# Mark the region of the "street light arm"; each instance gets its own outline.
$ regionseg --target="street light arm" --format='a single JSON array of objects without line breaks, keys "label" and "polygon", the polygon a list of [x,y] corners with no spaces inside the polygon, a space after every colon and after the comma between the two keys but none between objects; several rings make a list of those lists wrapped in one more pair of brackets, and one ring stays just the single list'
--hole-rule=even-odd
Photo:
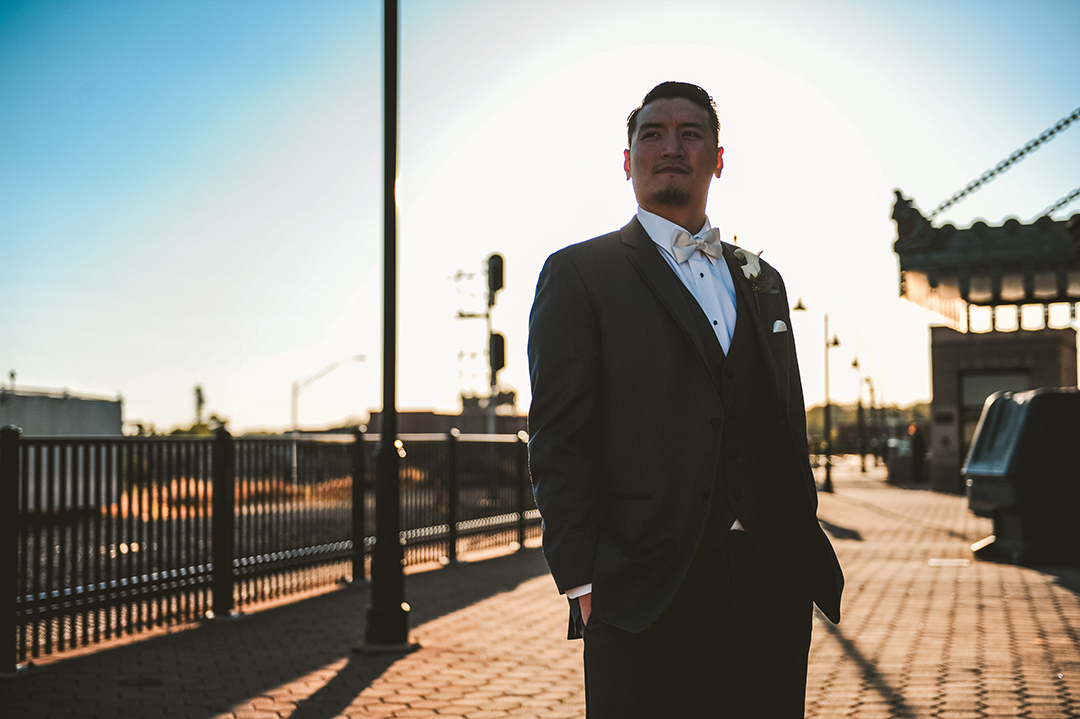
[{"label": "street light arm", "polygon": [[335,361],[326,367],[305,379],[296,382],[296,387],[298,391],[308,385],[331,372],[341,365],[341,361]]},{"label": "street light arm", "polygon": [[361,354],[342,360],[336,361],[305,379],[295,382],[296,389],[299,390],[335,370],[342,364],[347,361],[360,362],[366,361],[366,356]]},{"label": "street light arm", "polygon": [[358,354],[346,359],[336,361],[319,371],[303,380],[293,380],[291,388],[291,425],[294,432],[298,429],[298,400],[301,389],[333,371],[339,367],[342,363],[347,361],[362,362],[366,361],[366,356],[362,354]]}]

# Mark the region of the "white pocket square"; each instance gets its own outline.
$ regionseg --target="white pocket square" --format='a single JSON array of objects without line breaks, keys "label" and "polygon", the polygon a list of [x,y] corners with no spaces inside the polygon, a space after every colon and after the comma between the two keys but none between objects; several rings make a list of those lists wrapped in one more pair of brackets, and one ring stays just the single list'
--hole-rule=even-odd
[{"label": "white pocket square", "polygon": [[786,324],[783,320],[776,320],[773,325],[772,330],[773,333],[778,333],[787,332],[788,328]]}]

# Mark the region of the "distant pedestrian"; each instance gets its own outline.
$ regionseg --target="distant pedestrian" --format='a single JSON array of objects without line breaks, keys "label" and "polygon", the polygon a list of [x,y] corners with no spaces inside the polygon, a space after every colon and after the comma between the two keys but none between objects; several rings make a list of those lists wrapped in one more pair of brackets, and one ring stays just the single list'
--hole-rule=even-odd
[{"label": "distant pedestrian", "polygon": [[908,428],[908,432],[911,444],[912,468],[912,484],[921,484],[924,480],[923,474],[924,470],[924,462],[926,450],[924,435],[916,423],[912,422]]},{"label": "distant pedestrian", "polygon": [[[833,622],[839,621],[843,577],[833,549],[816,520],[817,495],[807,453],[804,403],[784,285],[778,273],[754,255],[721,241],[704,213],[710,183],[724,168],[713,99],[698,86],[668,81],[652,89],[628,119],[628,144],[623,167],[639,201],[637,214],[623,229],[553,253],[540,275],[530,321],[529,353],[533,398],[530,414],[530,461],[537,502],[544,519],[544,548],[555,583],[571,600],[570,637],[583,636],[588,716],[593,719],[739,717],[802,718],[813,601]],[[550,121],[575,123],[580,108],[555,106]]]}]

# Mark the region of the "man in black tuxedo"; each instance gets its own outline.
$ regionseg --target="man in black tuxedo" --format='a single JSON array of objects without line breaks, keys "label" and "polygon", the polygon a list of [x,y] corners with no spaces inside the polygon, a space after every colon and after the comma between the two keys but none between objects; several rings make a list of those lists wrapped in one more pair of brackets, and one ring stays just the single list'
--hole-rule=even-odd
[{"label": "man in black tuxedo", "polygon": [[842,574],[833,549],[816,519],[816,489],[808,459],[803,398],[784,285],[776,271],[752,254],[721,241],[705,214],[708,187],[724,166],[713,98],[697,86],[671,82],[656,86],[629,117],[624,166],[640,208],[623,229],[553,253],[541,271],[530,321],[529,352],[533,399],[530,411],[530,463],[536,499],[544,520],[544,549],[556,586],[571,599],[570,637],[583,636],[588,713],[598,719],[685,717],[802,717],[813,602],[834,622],[839,621]]}]

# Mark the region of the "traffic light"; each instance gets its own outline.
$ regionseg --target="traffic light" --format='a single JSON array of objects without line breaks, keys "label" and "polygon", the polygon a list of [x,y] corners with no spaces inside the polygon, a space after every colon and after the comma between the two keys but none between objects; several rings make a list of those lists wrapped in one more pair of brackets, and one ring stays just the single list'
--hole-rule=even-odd
[{"label": "traffic light", "polygon": [[495,294],[504,287],[504,259],[502,254],[494,253],[489,256],[487,261],[488,299],[488,307],[495,305]]},{"label": "traffic light", "polygon": [[492,383],[494,386],[494,375],[505,366],[505,339],[503,335],[499,333],[491,333],[489,340],[489,357],[492,376]]}]

